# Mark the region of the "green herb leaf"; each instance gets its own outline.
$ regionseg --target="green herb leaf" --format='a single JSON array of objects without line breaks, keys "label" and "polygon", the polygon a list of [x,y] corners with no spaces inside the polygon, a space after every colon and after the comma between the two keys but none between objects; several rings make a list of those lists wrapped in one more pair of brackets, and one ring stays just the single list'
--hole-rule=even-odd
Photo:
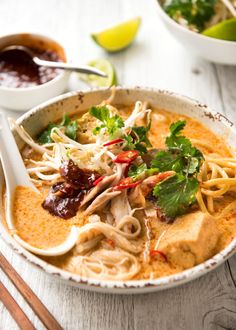
[{"label": "green herb leaf", "polygon": [[64,127],[65,129],[65,135],[74,140],[77,138],[78,124],[76,120],[72,121],[68,115],[64,113],[63,118],[60,124],[50,123],[48,125],[46,129],[40,134],[38,138],[38,142],[41,144],[49,143],[53,142],[50,136],[51,136],[51,132],[54,127],[58,127],[59,128]]},{"label": "green herb leaf", "polygon": [[92,106],[89,111],[90,115],[91,115],[101,121],[104,122],[108,120],[109,120],[110,116],[110,114],[109,109],[105,106],[100,106],[102,107],[96,106]]},{"label": "green herb leaf", "polygon": [[129,170],[128,172],[128,176],[133,178],[133,180],[137,180],[138,179],[144,175],[147,169],[147,165],[144,163],[140,165],[132,165]]},{"label": "green herb leaf", "polygon": [[173,170],[176,172],[183,172],[189,174],[193,174],[199,171],[203,156],[201,152],[197,148],[193,147],[191,141],[186,137],[181,135],[181,132],[184,128],[186,124],[186,121],[177,121],[170,126],[170,135],[166,139],[166,145],[168,149],[167,151],[159,151],[152,162],[152,166],[157,168],[161,171]]},{"label": "green herb leaf", "polygon": [[190,26],[194,26],[198,31],[202,31],[205,25],[212,17],[215,13],[215,8],[216,0],[171,0],[173,1],[168,1],[166,5],[164,5],[164,9],[168,15],[178,22],[181,17],[186,20]]},{"label": "green herb leaf", "polygon": [[60,126],[68,126],[66,125],[70,124],[71,120],[69,116],[66,114],[64,114],[62,120],[60,124]]},{"label": "green herb leaf", "polygon": [[129,136],[125,136],[124,138],[127,142],[127,144],[126,149],[129,150],[134,150],[135,148],[135,144],[133,142],[133,137],[132,139],[131,135],[127,135]]},{"label": "green herb leaf", "polygon": [[170,131],[171,135],[176,136],[174,135],[179,135],[182,130],[183,130],[186,125],[186,121],[184,120],[181,121],[180,119],[179,121],[172,123],[170,127]]},{"label": "green herb leaf", "polygon": [[136,126],[132,127],[132,131],[130,135],[123,138],[128,142],[126,148],[128,150],[138,150],[141,155],[147,153],[147,148],[152,146],[149,139],[148,138],[148,133],[150,129],[151,125],[151,121],[150,120],[146,127],[142,126]]},{"label": "green herb leaf", "polygon": [[180,172],[184,166],[182,157],[178,154],[169,152],[170,151],[159,151],[156,156],[152,161],[151,163],[152,167],[158,168],[160,172],[169,171],[169,170],[173,170],[177,172]]},{"label": "green herb leaf", "polygon": [[190,140],[180,134],[186,124],[186,121],[177,121],[170,126],[170,134],[166,139],[166,145],[169,149],[180,150],[184,152],[184,153],[188,153],[192,146]]},{"label": "green herb leaf", "polygon": [[167,150],[159,151],[151,163],[152,167],[157,168],[161,172],[172,170],[176,172],[176,175],[156,185],[152,194],[157,198],[157,204],[165,216],[173,218],[186,212],[189,206],[195,202],[195,195],[198,189],[199,184],[196,175],[200,168],[203,157],[202,153],[197,148],[193,147],[191,141],[180,133],[184,128],[186,124],[186,121],[177,121],[170,126],[170,134],[166,139]]},{"label": "green herb leaf", "polygon": [[89,111],[90,115],[91,115],[101,121],[103,124],[97,127],[93,130],[93,134],[98,134],[102,128],[106,128],[108,133],[109,133],[110,138],[113,138],[117,131],[124,126],[124,122],[122,118],[120,116],[116,115],[112,115],[109,110],[106,106],[100,106],[102,107],[96,106],[92,106]]},{"label": "green herb leaf", "polygon": [[197,200],[195,196],[199,186],[199,181],[195,178],[188,178],[184,175],[178,172],[177,174],[162,182],[156,185],[153,191],[153,195],[157,198],[157,204],[161,210],[167,217],[174,218],[183,214],[186,213],[187,209]]},{"label": "green herb leaf", "polygon": [[143,142],[144,143],[146,144],[146,147],[150,147],[152,146],[150,142],[150,140],[149,140],[147,135],[149,130],[150,130],[150,122],[146,127],[142,126],[138,126],[132,127],[132,130],[135,132],[139,139],[139,143]]},{"label": "green herb leaf", "polygon": [[78,126],[78,122],[76,121],[72,121],[68,123],[66,127],[65,125],[65,134],[70,138],[73,140],[76,140],[77,136]]},{"label": "green herb leaf", "polygon": [[38,138],[38,142],[41,144],[51,143],[52,141],[51,137],[50,137],[52,129],[55,127],[57,127],[59,126],[53,123],[49,123],[46,129],[40,134]]},{"label": "green herb leaf", "polygon": [[96,127],[93,129],[93,133],[94,135],[98,135],[100,131],[104,126],[105,128],[105,125],[100,125],[102,126]]}]

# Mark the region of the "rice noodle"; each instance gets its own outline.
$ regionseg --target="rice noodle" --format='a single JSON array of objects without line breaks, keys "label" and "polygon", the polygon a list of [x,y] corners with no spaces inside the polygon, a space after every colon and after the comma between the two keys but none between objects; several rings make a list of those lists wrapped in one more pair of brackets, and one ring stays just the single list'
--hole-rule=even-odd
[{"label": "rice noodle", "polygon": [[77,273],[82,276],[95,278],[102,279],[106,278],[108,280],[127,280],[131,279],[139,272],[140,266],[137,260],[133,255],[122,250],[112,250],[100,249],[87,256],[81,256],[73,257],[69,265],[68,270]]},{"label": "rice noodle", "polygon": [[117,246],[127,251],[135,254],[141,251],[140,247],[136,246],[131,242],[127,239],[132,239],[138,236],[141,230],[140,224],[138,220],[132,217],[124,220],[125,224],[129,223],[134,226],[134,233],[127,233],[123,231],[108,224],[100,222],[92,223],[85,224],[82,228],[79,229],[77,244],[78,245],[95,238],[97,235],[102,234],[107,238],[113,240]]},{"label": "rice noodle", "polygon": [[[203,212],[207,212],[213,214],[215,211],[214,200],[228,193],[233,188],[236,186],[236,158],[223,158],[216,155],[213,158],[213,154],[205,157],[205,161],[201,168],[201,171],[199,175],[199,179],[201,182],[201,187],[198,192],[196,196],[200,207]],[[228,205],[221,213],[225,215],[231,210],[231,206]]]}]

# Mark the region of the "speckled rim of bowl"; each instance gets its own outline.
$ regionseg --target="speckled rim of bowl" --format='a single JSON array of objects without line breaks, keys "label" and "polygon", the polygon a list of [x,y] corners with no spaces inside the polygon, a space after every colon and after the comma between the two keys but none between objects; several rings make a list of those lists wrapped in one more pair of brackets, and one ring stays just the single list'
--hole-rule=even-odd
[{"label": "speckled rim of bowl", "polygon": [[209,42],[213,42],[223,45],[221,46],[227,45],[231,45],[236,47],[236,41],[232,41],[220,39],[209,37],[200,33],[199,33],[192,31],[178,23],[165,12],[160,2],[160,0],[155,0],[157,4],[157,8],[159,13],[162,17],[163,19],[167,21],[171,24],[176,28],[183,31],[190,35],[195,36],[196,38],[208,40]]},{"label": "speckled rim of bowl", "polygon": [[[8,91],[17,93],[21,93],[23,91],[27,91],[28,92],[33,91],[39,89],[43,87],[49,87],[56,82],[62,78],[70,75],[70,72],[66,71],[67,70],[62,70],[62,72],[57,75],[52,79],[45,83],[39,85],[28,87],[16,87],[18,88],[4,86],[0,86],[0,89],[4,91]],[[21,32],[17,33],[13,33],[0,36],[0,40],[4,38],[21,36],[22,35],[31,35],[32,39],[37,38],[42,39],[46,39],[50,44],[50,41],[58,45],[64,52],[66,62],[68,62],[68,56],[67,52],[65,48],[59,41],[48,35],[44,35],[36,32]]]},{"label": "speckled rim of bowl", "polygon": [[[210,259],[194,267],[179,273],[152,280],[131,280],[122,282],[118,281],[109,281],[86,278],[60,269],[44,261],[21,247],[10,235],[0,221],[0,230],[1,236],[10,247],[32,265],[57,279],[63,282],[85,290],[107,293],[126,294],[139,294],[149,292],[153,292],[173,287],[183,284],[199,277],[214,269],[220,265],[233,255],[236,251],[236,238],[224,249]],[[223,115],[217,112],[212,111],[205,105],[185,96],[164,90],[136,86],[132,88],[126,87],[117,87],[117,91],[124,91],[128,93],[137,91],[156,94],[156,96],[163,94],[176,100],[192,105],[197,111],[201,111],[206,117],[214,122],[217,121],[223,123],[224,126],[236,135],[236,130],[234,124]],[[44,111],[47,106],[57,103],[58,104],[64,100],[77,95],[81,98],[81,104],[83,101],[83,97],[89,94],[107,91],[106,87],[99,89],[95,89],[83,92],[71,92],[58,96],[35,107],[19,118],[17,122],[21,124],[36,113]],[[1,186],[0,191],[1,194]]]}]

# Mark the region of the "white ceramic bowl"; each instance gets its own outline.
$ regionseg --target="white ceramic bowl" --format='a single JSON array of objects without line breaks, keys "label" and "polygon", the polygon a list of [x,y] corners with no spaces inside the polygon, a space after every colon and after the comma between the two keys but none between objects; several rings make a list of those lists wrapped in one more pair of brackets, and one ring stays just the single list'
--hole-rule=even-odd
[{"label": "white ceramic bowl", "polygon": [[[11,88],[3,86],[0,86],[0,105],[6,108],[14,110],[24,111],[29,109],[47,100],[64,92],[66,88],[69,77],[69,72],[63,71],[53,79],[41,85],[31,87],[23,88]],[[67,57],[64,49],[59,43],[52,39],[48,37],[37,34],[21,33],[19,34],[15,34],[4,36],[0,38],[0,49],[11,45],[38,46],[44,49],[48,48],[53,50],[58,53],[63,60],[67,62]]]},{"label": "white ceramic bowl", "polygon": [[166,14],[161,5],[159,0],[155,0],[157,3],[157,11],[160,17],[164,23],[166,27],[170,32],[183,46],[187,51],[190,51],[207,60],[218,63],[230,65],[236,65],[236,42],[217,39],[208,37],[198,33],[189,30],[176,22]]},{"label": "white ceramic bowl", "polygon": [[[160,290],[182,284],[200,276],[215,268],[222,263],[236,251],[236,238],[223,250],[212,258],[201,264],[193,268],[177,274],[153,280],[129,281],[123,282],[92,279],[83,278],[77,275],[64,271],[49,264],[22,248],[8,233],[0,218],[0,233],[2,238],[19,254],[32,264],[36,266],[47,274],[49,274],[55,279],[59,279],[80,288],[94,291],[118,293],[140,293]],[[117,90],[114,103],[128,105],[133,104],[136,100],[147,101],[153,107],[163,108],[171,111],[190,116],[198,120],[214,132],[224,137],[229,144],[236,146],[236,131],[232,123],[219,113],[210,112],[207,106],[186,97],[175,94],[170,92],[146,88],[123,88],[119,87]],[[91,106],[99,103],[110,96],[110,90],[103,89],[85,92],[72,92],[55,98],[36,107],[22,116],[18,121],[28,131],[31,136],[36,136],[51,121],[55,121],[61,118],[64,112],[71,114],[86,110]],[[21,150],[23,144],[18,135],[15,135],[17,143]],[[3,183],[3,174],[0,167],[0,191]],[[2,199],[0,197],[0,209]]]}]

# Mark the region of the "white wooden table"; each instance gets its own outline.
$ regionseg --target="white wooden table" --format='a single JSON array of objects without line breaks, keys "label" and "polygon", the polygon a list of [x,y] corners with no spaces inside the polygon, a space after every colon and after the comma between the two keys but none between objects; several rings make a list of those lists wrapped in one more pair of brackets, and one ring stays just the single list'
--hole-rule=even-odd
[{"label": "white wooden table", "polygon": [[[236,122],[236,68],[212,64],[195,57],[182,48],[167,32],[157,17],[155,0],[43,0],[39,1],[25,0],[0,0],[0,33],[5,34],[14,32],[31,31],[50,35],[61,41],[69,52],[71,58],[83,63],[91,59],[108,57],[116,67],[120,84],[151,86],[175,91],[196,98],[228,116],[232,121]],[[236,255],[215,271],[195,281],[177,288],[158,293],[134,296],[117,296],[86,292],[57,282],[35,269],[15,254],[0,239],[0,249],[65,329],[141,329],[179,330],[184,329],[236,329]],[[112,55],[106,54],[94,44],[89,35],[91,31],[96,31],[106,26],[137,15],[142,16],[143,22],[138,36],[134,44],[124,52]],[[1,271],[0,278],[4,283],[38,329],[45,329]],[[0,302],[0,329],[7,330],[17,329],[16,325],[2,304]],[[68,88],[73,89],[81,86],[74,77]],[[17,117],[21,114],[8,111],[9,115]]]}]

